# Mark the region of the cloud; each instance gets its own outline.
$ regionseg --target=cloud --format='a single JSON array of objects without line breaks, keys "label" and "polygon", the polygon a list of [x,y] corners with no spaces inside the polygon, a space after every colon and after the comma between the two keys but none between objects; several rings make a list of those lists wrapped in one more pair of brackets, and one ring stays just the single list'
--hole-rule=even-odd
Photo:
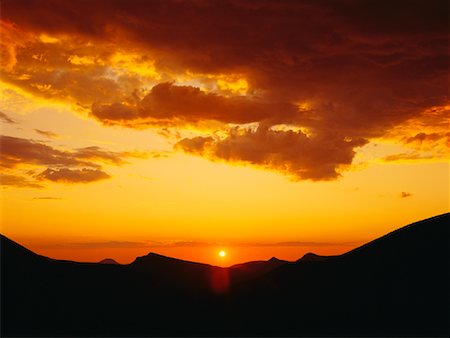
[{"label": "cloud", "polygon": [[384,137],[388,140],[401,144],[405,147],[412,150],[401,154],[395,154],[387,158],[387,160],[401,160],[401,158],[408,160],[415,160],[419,161],[423,160],[446,161],[450,158],[450,134],[449,130],[450,118],[450,105],[438,106],[427,109],[420,114],[409,119],[400,125],[398,125],[388,131]]},{"label": "cloud", "polygon": [[[339,172],[350,164],[358,147],[374,138],[389,138],[423,152],[437,146],[440,150],[432,153],[432,157],[446,157],[450,146],[449,137],[442,131],[443,123],[431,110],[448,106],[448,22],[446,1],[437,0],[432,2],[402,0],[391,3],[380,1],[222,1],[218,2],[188,1],[128,1],[126,6],[116,1],[90,3],[82,1],[68,2],[53,0],[5,0],[2,4],[4,66],[0,73],[5,81],[39,97],[69,102],[106,125],[120,125],[132,128],[190,128],[207,124],[209,134],[182,140],[175,145],[177,149],[213,160],[239,162],[282,172],[296,179],[328,180],[339,178]],[[263,126],[262,130],[239,133],[232,131],[236,125],[243,130],[248,122]],[[276,125],[288,125],[292,130],[273,131]],[[409,129],[396,128],[409,123]],[[426,120],[427,130],[420,128]]]},{"label": "cloud", "polygon": [[75,242],[63,244],[59,244],[56,246],[63,246],[83,248],[150,248],[157,248],[184,247],[190,247],[209,246],[216,245],[216,243],[196,241],[179,241],[169,240],[165,241],[153,240],[148,240],[146,241],[113,241],[91,242]]},{"label": "cloud", "polygon": [[97,168],[100,166],[92,162],[85,161],[77,158],[75,154],[67,151],[62,151],[51,147],[45,144],[35,141],[22,138],[0,135],[0,141],[2,156],[0,162],[0,166],[8,168],[13,168],[24,163],[28,164],[43,165],[68,166],[84,166]]},{"label": "cloud", "polygon": [[38,129],[34,129],[37,133],[51,139],[54,139],[59,137],[59,135],[55,133],[50,131],[46,131]]},{"label": "cloud", "polygon": [[200,241],[147,241],[146,244],[149,248],[170,247],[216,247],[220,246],[239,247],[294,247],[317,246],[337,246],[346,245],[351,246],[359,244],[359,242],[328,242],[306,241],[273,242],[254,242],[232,243],[204,242]]},{"label": "cloud", "polygon": [[92,168],[101,168],[96,162],[103,162],[116,165],[121,165],[125,163],[124,158],[129,157],[143,158],[147,157],[147,153],[133,152],[117,152],[106,150],[96,146],[74,149],[76,150],[59,150],[43,143],[27,139],[0,135],[0,143],[2,151],[2,158],[0,165],[7,168],[12,168],[23,163],[41,165],[70,166],[84,166]]},{"label": "cloud", "polygon": [[10,186],[20,188],[42,188],[44,187],[40,184],[30,180],[27,178],[22,176],[3,173],[0,173],[0,185],[5,186]]},{"label": "cloud", "polygon": [[418,161],[429,160],[433,159],[433,155],[431,154],[424,154],[416,152],[409,152],[407,153],[401,153],[389,155],[383,158],[382,157],[382,161],[387,162],[393,162]]},{"label": "cloud", "polygon": [[56,197],[45,196],[41,197],[34,197],[33,200],[62,200],[62,198]]},{"label": "cloud", "polygon": [[241,96],[227,97],[213,93],[206,93],[193,86],[177,86],[172,83],[159,83],[153,87],[147,95],[133,106],[117,103],[106,105],[93,104],[92,114],[100,120],[109,123],[115,123],[126,120],[149,119],[149,123],[168,123],[172,120],[174,124],[182,122],[198,123],[203,120],[211,120],[226,123],[234,123],[241,124],[261,121],[269,119],[275,124],[293,117],[297,112],[295,106],[285,103],[267,103]]},{"label": "cloud", "polygon": [[1,121],[11,124],[17,123],[7,115],[4,113],[0,111],[0,120],[3,120]]},{"label": "cloud", "polygon": [[88,183],[110,178],[110,175],[98,169],[90,169],[86,168],[80,169],[67,169],[69,168],[53,169],[48,168],[44,171],[35,177],[39,179],[43,179],[55,182],[72,183]]},{"label": "cloud", "polygon": [[146,248],[151,249],[168,248],[191,247],[218,247],[222,246],[233,247],[297,247],[326,246],[355,246],[361,243],[359,242],[328,242],[306,241],[273,242],[256,242],[234,243],[225,243],[182,240],[147,240],[143,241],[112,241],[90,242],[74,242],[61,244],[45,245],[48,246],[52,246],[78,248]]},{"label": "cloud", "polygon": [[205,247],[216,246],[219,244],[214,242],[191,241],[172,241],[168,240],[170,241],[149,241],[148,243],[148,247],[156,248],[165,247]]},{"label": "cloud", "polygon": [[232,129],[225,138],[199,137],[180,140],[175,147],[191,154],[203,156],[215,160],[222,160],[230,162],[241,162],[283,172],[295,180],[307,179],[315,181],[320,180],[330,180],[339,177],[339,169],[351,164],[354,153],[354,147],[363,145],[365,140],[351,140],[339,139],[339,135],[315,136],[310,137],[300,131],[286,131],[274,130],[261,125],[255,130],[244,130]]},{"label": "cloud", "polygon": [[47,247],[54,246],[60,247],[83,248],[134,248],[147,247],[146,242],[121,241],[106,241],[104,242],[78,242],[59,244],[50,245],[46,245]]},{"label": "cloud", "polygon": [[[0,143],[2,156],[0,160],[0,166],[5,171],[10,171],[5,176],[1,183],[7,185],[21,187],[42,187],[41,182],[44,180],[63,183],[88,183],[110,178],[111,176],[102,170],[102,165],[98,162],[114,165],[121,165],[125,163],[124,158],[129,157],[145,158],[148,154],[132,152],[114,152],[97,147],[88,147],[71,150],[62,150],[54,148],[46,144],[32,140],[2,135],[0,138]],[[33,170],[28,171],[24,174],[20,169],[29,167],[30,165],[39,168],[46,168],[38,174]]]},{"label": "cloud", "polygon": [[435,133],[428,134],[421,132],[423,133],[419,133],[414,136],[408,137],[405,138],[405,143],[411,143],[415,142],[419,143],[428,142],[426,141],[432,142],[444,137],[450,135],[450,133],[449,133],[442,135]]},{"label": "cloud", "polygon": [[298,247],[321,246],[355,246],[361,243],[359,242],[327,242],[307,241],[291,241],[287,242],[283,242],[265,243],[246,243],[241,245],[244,246],[253,246],[257,247],[262,246],[267,247]]},{"label": "cloud", "polygon": [[401,198],[405,198],[413,196],[413,194],[409,192],[401,192],[400,196]]},{"label": "cloud", "polygon": [[129,156],[133,153],[122,153],[104,150],[99,147],[95,146],[88,147],[82,148],[76,150],[75,155],[77,158],[87,160],[94,160],[109,163],[116,165],[121,165],[125,163],[122,157]]}]

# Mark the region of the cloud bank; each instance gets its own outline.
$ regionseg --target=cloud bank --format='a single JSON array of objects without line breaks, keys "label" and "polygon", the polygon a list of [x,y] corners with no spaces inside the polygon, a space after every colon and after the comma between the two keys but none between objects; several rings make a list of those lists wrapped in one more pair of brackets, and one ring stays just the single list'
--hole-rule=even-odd
[{"label": "cloud bank", "polygon": [[[88,183],[110,178],[110,175],[103,171],[102,164],[121,165],[125,163],[124,157],[135,157],[134,152],[114,152],[102,149],[98,147],[88,147],[70,150],[65,150],[57,149],[49,145],[33,140],[1,135],[0,138],[0,148],[2,156],[0,160],[0,168],[2,172],[0,184],[7,186],[38,188],[42,188],[42,181],[50,181],[64,183]],[[142,157],[144,154],[137,154],[136,157]]]},{"label": "cloud bank", "polygon": [[[106,125],[119,125],[132,128],[206,128],[210,134],[181,139],[174,147],[180,151],[214,160],[243,163],[281,172],[296,180],[335,180],[352,162],[357,149],[374,138],[391,137],[397,142],[420,152],[425,143],[433,143],[441,150],[431,153],[432,157],[448,157],[449,135],[442,125],[442,117],[430,111],[448,111],[448,22],[446,1],[306,1],[113,1],[4,0],[2,4],[2,77],[5,81],[37,96],[69,102]],[[398,128],[408,123],[409,129]]]}]

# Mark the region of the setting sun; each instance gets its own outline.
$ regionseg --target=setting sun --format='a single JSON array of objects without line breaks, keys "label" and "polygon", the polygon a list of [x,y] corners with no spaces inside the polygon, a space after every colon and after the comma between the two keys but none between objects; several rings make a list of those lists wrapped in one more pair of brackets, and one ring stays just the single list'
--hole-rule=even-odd
[{"label": "setting sun", "polygon": [[222,256],[222,258],[226,256],[226,252],[224,250],[220,250],[222,251],[218,251],[220,252],[218,253],[221,258]]}]

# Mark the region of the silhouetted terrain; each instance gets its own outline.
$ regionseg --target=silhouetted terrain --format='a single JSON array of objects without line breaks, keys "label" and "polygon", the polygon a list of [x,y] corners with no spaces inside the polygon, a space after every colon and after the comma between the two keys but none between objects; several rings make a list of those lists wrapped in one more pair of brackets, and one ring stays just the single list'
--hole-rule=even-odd
[{"label": "silhouetted terrain", "polygon": [[106,258],[97,263],[102,264],[120,264],[113,259],[109,258]]},{"label": "silhouetted terrain", "polygon": [[227,336],[449,336],[449,213],[407,226],[340,256],[326,257],[308,254],[294,263],[277,260],[244,263],[227,268],[222,268],[165,257],[152,253],[138,258],[129,265],[85,263],[54,260],[37,255],[3,236],[1,238],[1,336]]}]

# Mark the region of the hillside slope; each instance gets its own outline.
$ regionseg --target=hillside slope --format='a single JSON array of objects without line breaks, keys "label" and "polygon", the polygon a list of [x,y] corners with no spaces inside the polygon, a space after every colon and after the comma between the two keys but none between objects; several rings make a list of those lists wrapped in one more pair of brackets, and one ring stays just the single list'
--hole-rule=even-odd
[{"label": "hillside slope", "polygon": [[327,257],[309,256],[294,263],[275,260],[245,263],[229,268],[221,268],[203,264],[183,261],[151,253],[128,265],[81,263],[54,260],[39,256],[1,235],[1,336],[277,336],[448,336],[449,312],[449,213],[409,225],[340,256]]}]

